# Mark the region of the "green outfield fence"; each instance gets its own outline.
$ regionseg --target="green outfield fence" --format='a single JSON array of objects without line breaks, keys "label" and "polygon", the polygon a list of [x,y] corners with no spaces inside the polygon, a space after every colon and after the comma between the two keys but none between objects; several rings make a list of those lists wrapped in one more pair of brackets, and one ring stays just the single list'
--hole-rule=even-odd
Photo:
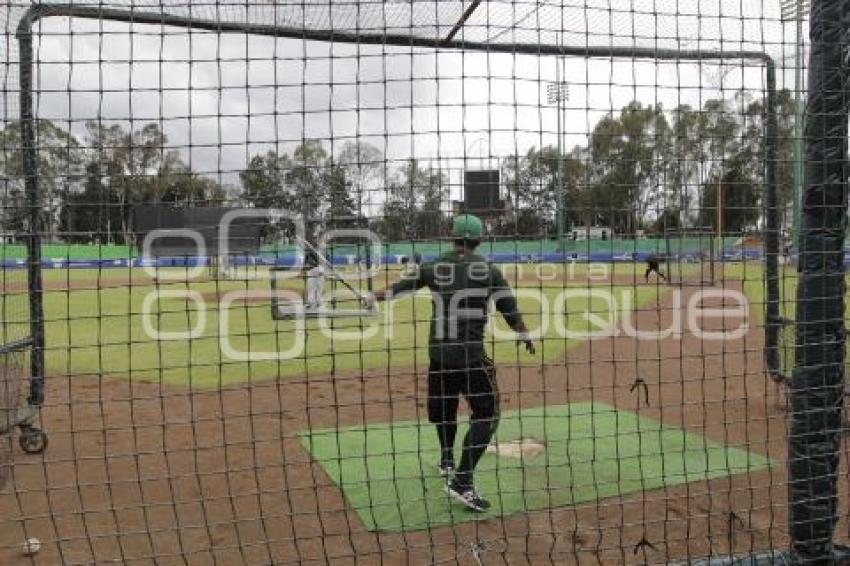
[{"label": "green outfield fence", "polygon": [[[75,244],[71,245],[61,244],[46,244],[41,246],[41,257],[46,258],[60,258],[70,260],[96,260],[125,259],[138,257],[138,252],[134,246],[112,245],[93,245]],[[25,260],[27,256],[27,249],[25,245],[15,244],[0,245],[0,258],[8,260]]]},{"label": "green outfield fence", "polygon": [[[138,258],[141,252],[133,246],[86,244],[42,244],[41,255],[45,259],[58,258],[69,260],[99,260]],[[564,247],[567,254],[577,253],[586,254],[605,253],[615,255],[634,253],[666,253],[667,247],[665,240],[652,238],[632,240],[615,238],[607,240],[586,240],[568,241]],[[486,241],[480,249],[483,253],[527,254],[558,253],[561,248],[557,240],[508,240]],[[383,251],[386,255],[411,255],[415,252],[430,255],[439,255],[450,247],[450,240],[410,241],[382,243]],[[715,240],[704,237],[669,238],[670,247],[678,252],[691,253],[701,251],[710,252]],[[279,245],[267,244],[260,247],[260,254],[272,256],[289,256],[303,253],[303,247],[296,244]],[[23,260],[27,258],[27,247],[21,244],[2,244],[0,248],[0,258],[8,260]],[[362,247],[335,243],[331,248],[335,253],[362,252]],[[723,250],[733,250],[741,239],[729,236],[723,239]]]}]

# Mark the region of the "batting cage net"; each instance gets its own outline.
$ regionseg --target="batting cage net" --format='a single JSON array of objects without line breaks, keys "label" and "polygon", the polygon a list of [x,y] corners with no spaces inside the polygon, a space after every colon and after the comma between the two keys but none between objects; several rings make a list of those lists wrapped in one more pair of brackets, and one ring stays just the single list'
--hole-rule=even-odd
[{"label": "batting cage net", "polygon": [[10,0],[0,6],[0,313],[0,564],[159,563],[177,564],[824,563],[840,559],[847,533],[845,468],[840,466],[844,357],[843,319],[847,133],[846,80],[847,3],[719,0],[408,1],[112,0],[62,2]]},{"label": "batting cage net", "polygon": [[715,265],[718,258],[723,252],[725,240],[731,246],[735,246],[735,238],[731,237],[727,240],[720,234],[696,228],[686,235],[682,233],[665,234],[665,252],[664,257],[666,261],[670,283],[688,286],[712,286],[715,281]]},{"label": "batting cage net", "polygon": [[[29,289],[26,269],[7,269],[8,265],[16,263],[13,257],[8,257],[5,248],[0,254],[0,261],[4,265],[0,274],[0,367],[0,490],[4,487],[10,478],[12,467],[14,436],[15,428],[29,429],[32,414],[28,401],[32,394],[30,358],[28,352],[32,344],[29,314]],[[0,179],[0,193],[3,204],[0,213],[4,227],[9,226],[15,217],[19,218],[23,210],[11,204],[14,192],[7,179]],[[15,237],[10,231],[3,234],[4,243]]]}]

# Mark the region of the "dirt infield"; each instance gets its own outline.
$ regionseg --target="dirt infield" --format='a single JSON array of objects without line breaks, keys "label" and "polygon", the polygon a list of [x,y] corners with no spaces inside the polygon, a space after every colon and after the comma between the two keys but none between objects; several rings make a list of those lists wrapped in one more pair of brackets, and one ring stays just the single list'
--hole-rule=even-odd
[{"label": "dirt infield", "polygon": [[509,270],[504,270],[505,279],[512,285],[552,287],[590,286],[594,287],[648,285],[664,284],[654,273],[647,282],[642,273],[643,264],[639,264],[641,272],[636,271],[632,274],[614,272],[606,265],[607,271],[598,273],[577,273],[548,271],[546,266],[551,264],[532,264],[528,265],[519,265]]},{"label": "dirt infield", "polygon": [[[423,376],[394,368],[353,375],[314,376],[219,390],[197,391],[107,378],[64,376],[49,379],[44,424],[50,432],[50,447],[42,457],[16,453],[12,479],[0,496],[0,564],[28,563],[17,548],[28,537],[37,536],[44,546],[32,563],[219,564],[378,564],[476,563],[475,547],[483,564],[594,563],[661,563],[675,559],[786,546],[786,478],[784,464],[765,471],[600,500],[593,503],[407,534],[368,533],[319,466],[313,463],[296,436],[299,430],[425,417]],[[570,351],[564,364],[498,369],[504,409],[593,400],[632,410],[722,443],[739,446],[782,462],[786,460],[785,416],[773,385],[763,374],[761,330],[753,327],[741,340],[706,342],[691,334],[651,342],[621,336],[589,342]],[[638,329],[665,328],[672,317],[672,293],[661,306],[644,307],[633,317]]]}]

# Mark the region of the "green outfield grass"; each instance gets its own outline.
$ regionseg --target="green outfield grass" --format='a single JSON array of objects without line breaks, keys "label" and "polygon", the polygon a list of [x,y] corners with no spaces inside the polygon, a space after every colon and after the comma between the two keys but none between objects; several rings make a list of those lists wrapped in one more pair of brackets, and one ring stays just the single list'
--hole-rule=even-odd
[{"label": "green outfield grass", "polygon": [[[796,298],[798,283],[798,275],[795,267],[788,266],[780,269],[780,279],[779,279],[781,302],[780,315],[793,321],[796,316]],[[758,310],[761,322],[763,319],[764,306],[766,299],[766,290],[763,278],[763,271],[760,267],[756,269],[751,268],[744,276],[745,286],[745,293],[751,302],[759,306]],[[850,274],[844,277],[850,290]],[[848,290],[848,298],[850,293]]]},{"label": "green outfield grass", "polygon": [[[645,264],[629,262],[611,264],[607,263],[578,263],[572,264],[538,264],[534,263],[498,264],[511,284],[538,285],[538,281],[530,281],[529,278],[540,276],[540,283],[555,286],[563,284],[585,286],[589,284],[596,285],[610,284],[610,276],[629,279],[635,278],[642,283]],[[46,269],[41,272],[44,283],[62,287],[66,282],[75,285],[84,284],[88,287],[109,287],[128,283],[139,284],[151,284],[150,274],[155,274],[164,280],[187,277],[188,270],[184,268],[161,268],[148,270],[136,267],[112,267],[99,269],[80,268],[66,269]],[[404,268],[400,265],[388,265],[378,271],[374,279],[378,287],[394,282]],[[21,269],[5,271],[8,279],[26,281],[26,272]],[[259,266],[253,272],[262,276],[268,275],[268,268]],[[349,268],[344,266],[337,269],[344,272]],[[201,272],[206,276],[206,268],[201,268]]]},{"label": "green outfield grass", "polygon": [[[110,375],[156,382],[207,387],[288,376],[388,367],[407,367],[426,359],[427,333],[430,302],[426,294],[382,306],[384,317],[362,322],[375,325],[372,332],[358,340],[359,319],[339,319],[326,323],[337,331],[333,340],[321,334],[319,321],[306,321],[303,354],[287,360],[242,361],[228,357],[221,352],[220,311],[213,295],[235,290],[266,290],[267,281],[160,283],[162,291],[190,290],[207,296],[206,319],[201,334],[189,340],[159,340],[147,335],[142,324],[144,299],[157,288],[141,268],[44,270],[48,370],[65,373]],[[628,293],[638,307],[657,301],[667,289],[643,285],[632,287],[626,282],[631,279],[642,280],[643,265],[625,263],[612,265],[608,277],[588,281],[594,267],[581,264],[541,268],[533,264],[502,265],[508,280],[519,289],[535,291],[553,303],[563,289],[588,288],[610,291],[619,307]],[[565,302],[566,317],[541,316],[537,299],[523,296],[520,303],[531,327],[538,327],[543,317],[550,327],[536,358],[517,352],[512,340],[489,341],[496,363],[509,364],[557,360],[582,340],[560,338],[554,322],[559,321],[570,330],[587,329],[588,323],[580,314],[590,309],[605,318],[609,308],[602,298],[572,297]],[[270,319],[268,301],[248,304],[236,303],[226,313],[230,316],[225,328],[234,350],[275,353],[293,346],[294,322],[275,322]],[[187,331],[199,321],[199,305],[172,297],[153,302],[149,319],[154,327],[167,332]],[[762,265],[756,262],[721,265],[719,278],[741,280],[757,324],[763,324],[765,297]],[[28,335],[24,272],[8,271],[7,283],[21,288],[3,295],[4,331],[11,338]],[[781,271],[782,315],[793,320],[795,313],[796,271],[790,266]],[[398,279],[401,268],[391,265],[375,277],[376,289]],[[159,270],[159,276],[180,276],[185,270]],[[496,316],[497,328],[504,330],[502,320]]]},{"label": "green outfield grass", "polygon": [[[724,446],[691,433],[599,403],[578,403],[503,413],[495,442],[501,443],[532,438],[546,447],[536,457],[523,459],[486,453],[477,467],[476,485],[494,506],[485,514],[474,514],[450,502],[442,490],[444,482],[437,473],[439,450],[434,427],[426,422],[395,422],[348,428],[302,432],[301,442],[337,485],[369,531],[406,531],[574,504],[702,480],[765,469],[774,463],[764,457],[738,448]],[[462,441],[465,423],[461,423],[458,444]]]},{"label": "green outfield grass", "polygon": [[[723,278],[730,281],[740,280],[743,284],[743,291],[751,306],[752,311],[757,318],[758,324],[763,325],[766,300],[767,299],[763,264],[754,262],[728,264],[724,268]],[[781,310],[789,311],[792,318],[795,311],[794,305],[797,283],[797,276],[796,269],[791,266],[780,266],[780,276]]]},{"label": "green outfield grass", "polygon": [[[48,370],[74,374],[101,374],[196,387],[208,387],[289,376],[386,367],[408,367],[427,358],[428,321],[430,313],[430,298],[426,292],[381,305],[381,317],[361,320],[355,318],[304,321],[304,350],[289,360],[238,360],[222,351],[221,336],[227,336],[231,348],[237,352],[262,352],[273,356],[296,345],[298,322],[271,320],[269,300],[252,303],[235,303],[222,312],[214,295],[230,291],[267,289],[267,281],[245,282],[208,282],[161,284],[160,291],[193,291],[207,298],[206,306],[189,300],[165,296],[148,303],[150,326],[164,332],[188,332],[202,322],[198,336],[159,341],[144,330],[144,305],[156,288],[150,285],[124,286],[47,291],[45,295]],[[561,338],[560,326],[571,331],[600,330],[581,315],[588,311],[614,324],[627,297],[636,307],[655,301],[667,290],[650,286],[636,288],[604,286],[598,290],[610,293],[618,309],[612,312],[605,297],[572,296],[563,300],[562,315],[541,315],[540,296],[555,306],[560,289],[527,285],[519,288],[521,306],[530,329],[539,328],[543,320],[548,327],[536,357],[518,352],[513,339],[489,340],[494,361],[501,364],[530,363],[557,359],[582,340]],[[496,328],[510,335],[500,317],[494,317]],[[322,325],[336,332],[323,335]],[[361,321],[367,328],[361,336]]]},{"label": "green outfield grass", "polygon": [[[795,364],[794,357],[796,306],[796,298],[798,283],[798,275],[795,266],[781,266],[779,283],[780,287],[780,296],[779,315],[792,323],[781,326],[779,330],[779,344],[781,365],[787,375]],[[749,265],[745,271],[741,267],[729,272],[743,280],[744,292],[757,319],[757,323],[763,327],[765,320],[765,310],[767,297],[764,276],[764,271],[761,265]],[[850,324],[850,311],[845,316],[845,321]],[[845,278],[850,290],[850,274]],[[850,355],[850,344],[848,350]]]}]

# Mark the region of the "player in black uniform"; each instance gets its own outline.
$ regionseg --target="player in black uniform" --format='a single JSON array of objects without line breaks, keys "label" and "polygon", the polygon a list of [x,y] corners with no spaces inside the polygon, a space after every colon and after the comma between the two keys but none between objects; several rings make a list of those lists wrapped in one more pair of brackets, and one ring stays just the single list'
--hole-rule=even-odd
[{"label": "player in black uniform", "polygon": [[422,261],[422,257],[419,252],[415,252],[412,256],[403,256],[401,259],[401,264],[407,266],[414,265],[412,266],[417,266],[421,265]]},{"label": "player in black uniform", "polygon": [[645,280],[648,282],[650,274],[654,272],[666,282],[667,280],[666,276],[660,271],[660,263],[662,259],[661,257],[655,254],[651,254],[646,258],[647,267],[645,273]]},{"label": "player in black uniform", "polygon": [[[462,215],[455,219],[452,231],[455,249],[442,255],[434,263],[426,263],[386,291],[377,291],[374,296],[376,300],[383,300],[426,287],[432,291],[433,305],[429,342],[428,415],[431,422],[435,424],[441,449],[440,474],[449,479],[445,491],[472,511],[485,511],[491,504],[476,491],[473,481],[473,472],[496,430],[499,419],[499,401],[495,368],[486,353],[483,342],[489,303],[493,302],[530,354],[535,348],[519,311],[515,297],[500,270],[475,253],[483,232],[481,220],[471,215]],[[453,450],[457,427],[457,415],[460,394],[465,397],[471,409],[469,429],[464,439],[460,462],[456,470]]]}]

